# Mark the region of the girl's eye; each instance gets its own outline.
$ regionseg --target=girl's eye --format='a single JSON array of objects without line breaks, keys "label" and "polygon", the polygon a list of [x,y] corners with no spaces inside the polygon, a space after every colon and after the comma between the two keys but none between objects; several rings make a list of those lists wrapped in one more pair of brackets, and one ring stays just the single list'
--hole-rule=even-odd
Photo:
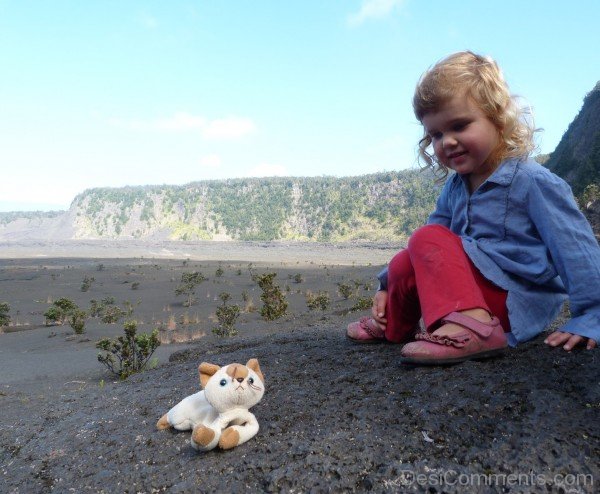
[{"label": "girl's eye", "polygon": [[227,381],[226,379],[222,379],[219,384],[220,384],[221,387],[223,387],[227,385]]},{"label": "girl's eye", "polygon": [[440,132],[435,132],[430,134],[431,139],[435,141],[441,139],[442,135]]},{"label": "girl's eye", "polygon": [[254,380],[251,376],[248,380],[249,383],[252,384],[254,383]]}]

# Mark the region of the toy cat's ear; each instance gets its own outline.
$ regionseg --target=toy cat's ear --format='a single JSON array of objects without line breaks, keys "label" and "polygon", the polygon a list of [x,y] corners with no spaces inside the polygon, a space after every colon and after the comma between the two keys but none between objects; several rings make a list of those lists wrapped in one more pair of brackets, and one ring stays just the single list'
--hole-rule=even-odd
[{"label": "toy cat's ear", "polygon": [[213,364],[208,363],[203,361],[198,368],[199,372],[200,380],[202,388],[205,388],[208,381],[220,368],[220,366]]},{"label": "toy cat's ear", "polygon": [[259,363],[257,359],[251,359],[247,362],[246,366],[254,371],[260,378],[263,383],[265,382],[264,376],[260,368]]}]

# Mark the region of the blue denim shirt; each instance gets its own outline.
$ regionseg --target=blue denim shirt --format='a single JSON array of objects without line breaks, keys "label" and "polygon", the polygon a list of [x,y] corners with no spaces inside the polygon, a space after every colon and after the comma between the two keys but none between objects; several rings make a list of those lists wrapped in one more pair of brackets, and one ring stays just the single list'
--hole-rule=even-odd
[{"label": "blue denim shirt", "polygon": [[[600,248],[588,222],[579,210],[567,183],[533,160],[510,159],[503,162],[495,171],[473,194],[469,194],[466,179],[455,173],[447,180],[427,223],[444,225],[461,237],[466,254],[485,277],[508,292],[507,305],[511,331],[507,336],[511,345],[528,340],[542,332],[558,314],[565,299],[569,298],[572,317],[560,330],[591,338],[600,343]],[[380,281],[387,281],[387,272],[379,275]]]}]

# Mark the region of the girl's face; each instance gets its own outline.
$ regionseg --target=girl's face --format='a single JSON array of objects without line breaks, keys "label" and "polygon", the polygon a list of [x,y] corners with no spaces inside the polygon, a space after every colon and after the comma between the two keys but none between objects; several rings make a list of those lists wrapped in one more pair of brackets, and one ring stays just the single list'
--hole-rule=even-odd
[{"label": "girl's face", "polygon": [[490,176],[500,163],[491,162],[492,153],[497,147],[500,141],[499,131],[476,104],[465,94],[455,96],[437,110],[423,115],[422,123],[431,140],[436,158],[443,165],[462,175],[468,175],[469,182],[473,191]]}]

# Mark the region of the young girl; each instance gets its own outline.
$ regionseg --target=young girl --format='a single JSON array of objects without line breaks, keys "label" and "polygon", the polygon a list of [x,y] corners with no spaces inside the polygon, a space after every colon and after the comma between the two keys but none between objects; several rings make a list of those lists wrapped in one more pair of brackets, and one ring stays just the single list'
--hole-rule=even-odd
[{"label": "young girl", "polygon": [[[587,221],[578,209],[569,186],[561,179],[528,157],[533,148],[533,124],[524,118],[494,60],[469,52],[459,52],[440,61],[422,76],[415,90],[413,108],[424,129],[424,136],[419,143],[420,155],[428,166],[455,173],[449,176],[426,226],[415,231],[404,250],[400,251],[379,275],[380,286],[374,298],[371,318],[366,317],[348,326],[347,337],[357,342],[391,341],[406,344],[401,350],[402,362],[416,364],[446,364],[501,354],[508,344],[514,346],[541,333],[557,315],[568,294],[572,317],[564,327],[548,336],[544,342],[553,347],[560,346],[569,351],[579,344],[593,350],[600,340],[600,248]],[[421,317],[426,331],[418,331]]]}]

